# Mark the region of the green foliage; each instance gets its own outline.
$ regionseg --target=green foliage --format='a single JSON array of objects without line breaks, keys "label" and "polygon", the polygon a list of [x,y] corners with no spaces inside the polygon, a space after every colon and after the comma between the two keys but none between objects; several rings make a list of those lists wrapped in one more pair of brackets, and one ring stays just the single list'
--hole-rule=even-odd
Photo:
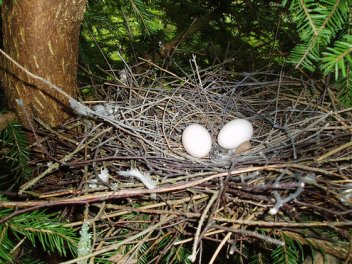
[{"label": "green foliage", "polygon": [[1,182],[0,186],[3,186],[6,181],[10,180],[14,180],[13,184],[18,182],[22,179],[28,177],[31,173],[29,165],[30,158],[29,157],[29,149],[27,140],[26,135],[19,123],[15,122],[11,122],[7,127],[0,132],[0,150],[4,155],[0,159],[3,168],[2,173],[5,173],[5,169],[7,166],[11,173],[8,174],[14,173],[15,177],[11,177],[11,179],[6,179],[10,176],[6,175],[0,175]]},{"label": "green foliage", "polygon": [[[349,241],[347,236],[342,236],[336,230],[327,228],[316,228],[300,229],[297,232],[293,230],[284,230],[276,229],[275,231],[268,229],[257,229],[257,231],[264,235],[273,236],[274,233],[275,238],[285,242],[285,246],[279,246],[263,241],[245,241],[238,245],[238,248],[242,253],[235,255],[233,263],[267,264],[277,264],[286,263],[291,264],[304,263],[307,259],[314,258],[315,252],[319,252],[324,256],[324,260],[328,261],[330,252],[345,250],[347,251],[349,247]],[[312,220],[311,216],[304,216],[301,220],[307,221]],[[351,228],[345,230],[351,234],[352,234]]]},{"label": "green foliage", "polygon": [[[96,257],[97,263],[111,263],[111,258],[121,258],[125,261],[130,258],[132,262],[136,261],[136,263],[141,264],[154,263],[157,259],[159,263],[180,264],[187,263],[185,264],[190,264],[188,257],[192,252],[182,244],[174,246],[174,243],[184,239],[184,237],[180,234],[171,233],[166,233],[156,230],[154,235],[150,236],[159,238],[155,241],[148,241],[149,237],[143,236],[138,239],[144,242],[136,248],[136,244],[129,244],[121,246],[116,252],[109,252]],[[128,228],[121,227],[119,230],[119,234],[126,238],[134,230],[142,230],[148,227],[151,216],[150,214],[132,212],[121,216],[122,221],[131,221],[127,226]],[[121,242],[117,238],[116,242]],[[109,243],[114,243],[111,239]],[[141,206],[137,204],[137,208]]]},{"label": "green foliage", "polygon": [[333,73],[338,86],[342,90],[341,98],[346,106],[352,106],[352,84],[350,81],[352,78],[351,68],[352,64],[351,54],[352,50],[352,30],[351,25],[352,9],[352,0],[346,0],[337,1],[333,0],[307,0],[305,1],[293,0],[290,7],[291,14],[297,26],[301,41],[291,52],[289,62],[295,64],[295,68],[304,68],[311,72],[319,70],[325,75]]},{"label": "green foliage", "polygon": [[[151,60],[177,73],[180,67],[184,70],[191,68],[189,61],[194,53],[197,57],[197,63],[202,68],[233,58],[233,62],[226,64],[240,71],[246,71],[258,69],[269,64],[278,66],[282,58],[279,54],[284,54],[292,48],[292,40],[296,38],[292,23],[286,19],[287,10],[278,4],[264,0],[258,1],[225,1],[221,0],[209,1],[173,1],[169,0],[157,1],[127,0],[120,1],[108,0],[104,1],[90,0],[85,15],[80,44],[80,64],[85,68],[87,72],[80,71],[81,77],[87,77],[87,83],[91,81],[92,75],[87,76],[86,72],[93,73],[98,78],[116,78],[115,73],[124,67],[121,57],[131,66],[140,62],[139,57]],[[176,47],[175,51],[169,47]]]},{"label": "green foliage", "polygon": [[248,264],[257,264],[272,263],[272,262],[269,257],[267,253],[266,255],[265,252],[259,252],[256,254],[250,255],[248,259]]},{"label": "green foliage", "polygon": [[[188,258],[191,254],[190,250],[186,248],[182,245],[173,246],[174,243],[180,241],[183,237],[176,238],[171,234],[164,234],[164,235],[154,251],[154,256],[161,253],[157,253],[160,252],[164,252],[161,256],[164,261],[163,263],[173,263],[178,264],[176,263],[184,264],[182,263],[190,264],[191,262]],[[167,248],[170,250],[165,250],[165,248]]]},{"label": "green foliage", "polygon": [[128,62],[137,60],[137,58],[146,48],[147,44],[162,27],[157,10],[152,8],[155,5],[147,4],[143,0],[105,1],[89,0],[84,19],[79,46],[80,64],[89,72],[80,71],[81,79],[86,76],[90,82],[92,77],[96,77],[97,81],[105,81],[104,79],[117,78],[113,70],[123,69],[124,65],[118,54],[123,54],[123,58]]},{"label": "green foliage", "polygon": [[[63,256],[66,256],[67,250],[72,254],[76,253],[77,238],[73,229],[64,226],[54,214],[49,214],[44,211],[33,211],[35,212],[26,213],[16,216],[4,223],[0,225],[0,260],[10,262],[8,263],[13,263],[12,251],[16,243],[25,237],[34,248],[39,243],[42,247],[44,251],[56,252]],[[5,208],[0,211],[0,217],[4,217],[13,211]]]},{"label": "green foliage", "polygon": [[[7,227],[3,225],[0,225],[0,260],[4,262],[11,262],[12,259],[10,251],[13,249],[15,245],[9,236]],[[0,213],[1,215],[1,210]]]},{"label": "green foliage", "polygon": [[304,67],[311,71],[315,70],[320,59],[321,52],[324,51],[327,46],[337,34],[340,31],[345,28],[345,25],[347,21],[349,12],[349,5],[347,1],[334,1],[336,0],[322,1],[311,0],[303,1],[293,0],[290,9],[292,13],[294,21],[296,22],[302,43],[295,48],[293,50],[290,57],[290,62],[294,63],[297,67]]},{"label": "green foliage", "polygon": [[340,78],[339,73],[341,72],[342,77],[348,76],[348,69],[352,64],[351,54],[352,50],[352,35],[344,35],[341,41],[336,41],[333,48],[327,47],[327,51],[323,53],[324,57],[322,59],[323,63],[322,68],[324,73],[327,74],[331,72],[335,72],[336,78]]},{"label": "green foliage", "polygon": [[155,16],[149,9],[148,11],[148,7],[145,3],[145,1],[139,0],[128,0],[127,2],[129,3],[130,7],[134,14],[138,24],[141,25],[141,30],[142,34],[146,34],[151,35],[152,33],[157,31],[157,27],[156,29],[151,22],[155,17]]},{"label": "green foliage", "polygon": [[[188,258],[191,254],[191,250],[188,249],[181,245],[174,247],[168,253],[168,255],[166,259],[167,260],[166,263],[180,263],[190,264],[191,262]],[[171,259],[173,261],[168,261]]]},{"label": "green foliage", "polygon": [[256,251],[256,247],[254,246],[254,242],[251,246],[249,243],[241,242],[236,245],[236,247],[237,251],[240,247],[240,250],[241,254],[238,254],[235,250],[233,255],[234,263],[247,263],[254,264],[261,263],[260,261],[262,258],[260,253]]},{"label": "green foliage", "polygon": [[283,263],[292,264],[302,263],[302,261],[303,249],[301,244],[282,233],[282,237],[285,242],[285,246],[279,246],[274,250],[273,251],[271,255],[272,255],[273,264],[279,264]]}]

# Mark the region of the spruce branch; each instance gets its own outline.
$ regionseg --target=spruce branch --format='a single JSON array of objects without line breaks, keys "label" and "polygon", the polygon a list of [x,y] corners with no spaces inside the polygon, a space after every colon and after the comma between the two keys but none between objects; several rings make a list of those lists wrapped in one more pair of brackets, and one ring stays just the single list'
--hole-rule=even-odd
[{"label": "spruce branch", "polygon": [[285,243],[283,246],[279,246],[274,249],[271,256],[274,264],[289,263],[299,263],[300,258],[300,254],[303,254],[303,249],[301,244],[299,244],[299,241],[293,239],[287,236],[283,233],[281,233],[281,236]]},{"label": "spruce branch", "polygon": [[7,263],[11,263],[12,259],[11,255],[11,251],[14,247],[15,246],[13,242],[9,237],[8,231],[8,227],[4,225],[0,225],[0,262]]},{"label": "spruce branch", "polygon": [[347,66],[346,71],[346,77],[340,77],[335,83],[336,87],[338,88],[340,92],[339,96],[342,103],[344,105],[351,108],[352,104],[352,66],[351,64]]},{"label": "spruce branch", "polygon": [[303,44],[297,45],[292,52],[289,61],[297,66],[295,68],[303,67],[311,71],[315,70],[315,65],[320,59],[322,50],[326,48],[330,43],[332,38],[343,28],[348,18],[349,10],[349,4],[345,1],[334,1],[330,0],[322,1],[312,1],[314,0],[304,1],[296,0],[292,2],[290,9],[296,23]]},{"label": "spruce branch", "polygon": [[[352,79],[350,70],[352,63],[351,55],[352,49],[351,20],[352,0],[321,0],[317,1],[311,0],[293,0],[290,7],[290,11],[296,24],[302,43],[298,44],[291,52],[288,61],[295,65],[296,69],[300,68],[304,68],[311,72],[313,72],[318,69],[322,71],[325,76],[334,72],[336,83],[342,92],[341,100],[346,107],[352,105],[352,88],[350,80]],[[286,4],[287,0],[282,3]]]},{"label": "spruce branch", "polygon": [[[21,214],[0,225],[0,260],[11,260],[11,252],[14,247],[14,243],[13,238],[15,238],[19,241],[24,238],[28,239],[34,247],[39,242],[45,251],[56,252],[66,257],[67,249],[71,254],[75,254],[76,251],[77,241],[76,235],[73,229],[69,227],[65,227],[64,224],[59,221],[55,214],[49,214],[44,211],[33,211],[33,212]],[[5,216],[13,210],[3,209],[0,212],[0,216]],[[10,241],[9,237],[13,237]]]},{"label": "spruce branch", "polygon": [[34,211],[34,212],[22,214],[14,218],[9,222],[7,224],[10,230],[20,239],[20,235],[25,236],[35,247],[36,241],[39,241],[43,248],[52,252],[57,252],[61,255],[66,256],[67,252],[67,248],[73,254],[76,250],[77,240],[73,229],[65,227],[60,223],[55,214],[49,214],[44,211]]},{"label": "spruce branch", "polygon": [[334,47],[327,47],[327,51],[323,52],[324,57],[321,59],[323,63],[321,67],[325,75],[331,72],[335,72],[335,78],[339,80],[340,72],[343,78],[347,76],[347,66],[351,67],[352,63],[351,52],[352,54],[352,35],[346,35],[340,40],[335,42]]},{"label": "spruce branch", "polygon": [[21,125],[15,121],[11,121],[7,126],[7,127],[0,132],[0,149],[7,149],[7,153],[3,157],[11,166],[11,168],[15,171],[17,176],[15,180],[16,181],[20,180],[21,177],[26,177],[30,175],[31,171],[28,165],[30,160],[29,155],[29,149],[27,139],[25,133],[22,129]]},{"label": "spruce branch", "polygon": [[142,31],[144,31],[148,34],[150,35],[152,33],[156,31],[156,29],[152,26],[151,22],[154,16],[148,9],[144,1],[140,0],[129,0],[132,10],[135,15],[136,18],[139,23],[139,25],[142,25]]}]

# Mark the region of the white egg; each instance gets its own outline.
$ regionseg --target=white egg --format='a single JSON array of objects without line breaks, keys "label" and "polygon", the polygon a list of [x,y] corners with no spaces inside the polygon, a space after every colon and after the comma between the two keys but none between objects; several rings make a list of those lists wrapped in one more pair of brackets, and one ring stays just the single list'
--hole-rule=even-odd
[{"label": "white egg", "polygon": [[208,155],[210,151],[212,146],[212,142],[211,137],[207,129],[202,126],[198,124],[191,124],[183,131],[182,138],[182,143],[187,153],[192,156],[198,158],[202,158]]},{"label": "white egg", "polygon": [[222,148],[229,149],[233,149],[237,148],[240,144],[249,140],[250,140],[253,134],[253,128],[252,124],[248,121],[244,119],[236,119],[229,122],[223,126],[218,135],[218,143]]}]

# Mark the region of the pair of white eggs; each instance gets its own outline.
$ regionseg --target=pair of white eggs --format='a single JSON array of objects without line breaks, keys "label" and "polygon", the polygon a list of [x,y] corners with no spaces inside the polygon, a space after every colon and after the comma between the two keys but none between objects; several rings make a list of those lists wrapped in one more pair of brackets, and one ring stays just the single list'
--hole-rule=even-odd
[{"label": "pair of white eggs", "polygon": [[[210,134],[206,128],[198,124],[192,124],[187,126],[182,135],[182,143],[184,148],[188,154],[194,157],[198,158],[202,158],[208,155],[211,149],[212,145],[212,140]],[[218,135],[218,143],[222,148],[229,149],[235,149],[241,144],[246,141],[250,140],[253,134],[253,127],[251,123],[247,120],[243,119],[236,119],[229,122],[223,126]]]}]

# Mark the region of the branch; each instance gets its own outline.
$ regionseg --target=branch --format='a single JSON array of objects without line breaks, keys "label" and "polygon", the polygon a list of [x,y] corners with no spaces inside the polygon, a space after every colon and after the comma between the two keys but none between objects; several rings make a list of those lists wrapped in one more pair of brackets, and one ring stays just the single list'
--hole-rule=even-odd
[{"label": "branch", "polygon": [[264,240],[265,241],[269,243],[275,244],[280,246],[284,246],[286,244],[283,241],[272,238],[268,236],[263,235],[256,232],[246,230],[238,229],[227,227],[222,226],[214,224],[211,227],[229,232],[233,233],[240,234],[253,237]]}]

